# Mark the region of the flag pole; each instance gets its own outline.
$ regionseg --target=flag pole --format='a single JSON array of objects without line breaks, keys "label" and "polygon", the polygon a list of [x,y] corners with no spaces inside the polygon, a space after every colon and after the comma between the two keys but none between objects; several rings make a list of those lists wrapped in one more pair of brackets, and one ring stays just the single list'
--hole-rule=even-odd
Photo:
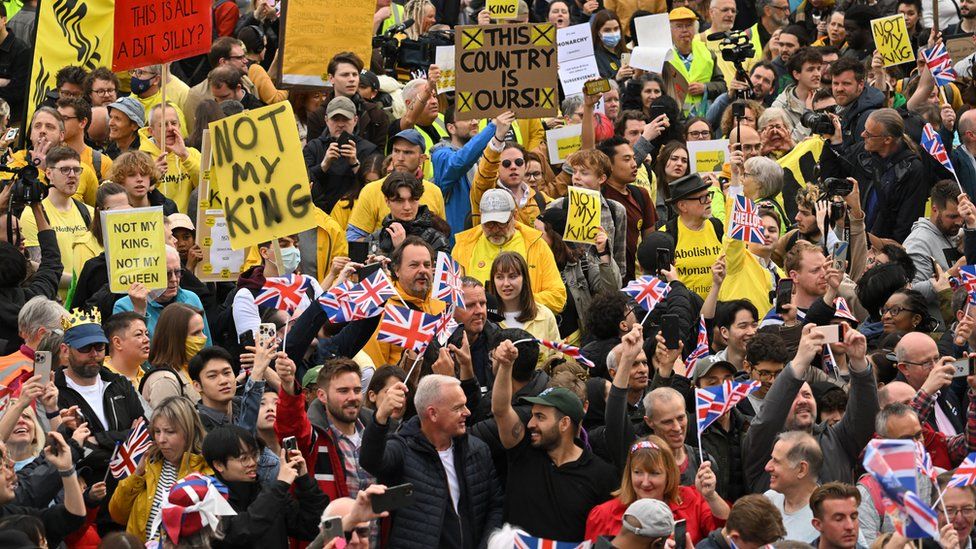
[{"label": "flag pole", "polygon": [[409,382],[416,367],[420,360],[423,355],[423,353],[418,353],[418,355],[406,376],[406,380],[409,384]]},{"label": "flag pole", "polygon": [[945,493],[944,491],[939,491],[938,484],[936,480],[931,480],[932,483],[939,495],[937,502],[941,505],[942,510],[946,517],[946,521],[951,523],[953,517],[950,516],[946,509],[943,497]]},{"label": "flag pole", "polygon": [[[700,424],[696,418],[696,423],[697,439],[700,462],[699,464],[704,463],[703,450],[701,439],[702,433],[702,429]],[[697,408],[697,401],[699,389],[695,389],[696,406]],[[697,416],[697,410],[696,413]]]}]

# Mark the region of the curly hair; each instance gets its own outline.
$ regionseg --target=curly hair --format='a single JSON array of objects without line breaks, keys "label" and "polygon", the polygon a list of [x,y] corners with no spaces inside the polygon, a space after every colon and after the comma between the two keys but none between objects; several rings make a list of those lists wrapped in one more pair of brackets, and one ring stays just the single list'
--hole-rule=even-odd
[{"label": "curly hair", "polygon": [[627,295],[621,292],[602,292],[593,297],[586,319],[586,331],[596,340],[615,338],[619,335],[619,323],[625,320],[629,305]]},{"label": "curly hair", "polygon": [[130,151],[122,154],[114,161],[108,179],[117,184],[124,186],[126,178],[136,175],[141,175],[148,176],[152,185],[156,184],[160,177],[160,174],[151,156],[147,153],[143,151]]}]

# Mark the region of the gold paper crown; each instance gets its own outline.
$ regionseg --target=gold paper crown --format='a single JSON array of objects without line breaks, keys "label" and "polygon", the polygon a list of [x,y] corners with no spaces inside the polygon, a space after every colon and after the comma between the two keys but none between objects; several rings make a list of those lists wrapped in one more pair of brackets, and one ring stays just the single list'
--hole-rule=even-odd
[{"label": "gold paper crown", "polygon": [[87,324],[101,325],[100,312],[96,309],[90,311],[76,308],[71,311],[70,317],[66,318],[62,317],[61,323],[64,330]]}]

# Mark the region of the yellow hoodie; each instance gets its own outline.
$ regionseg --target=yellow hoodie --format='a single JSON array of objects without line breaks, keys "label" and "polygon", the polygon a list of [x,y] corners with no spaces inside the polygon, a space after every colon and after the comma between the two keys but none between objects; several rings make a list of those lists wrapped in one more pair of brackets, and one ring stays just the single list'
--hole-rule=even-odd
[{"label": "yellow hoodie", "polygon": [[[167,172],[155,186],[161,193],[175,202],[180,212],[195,215],[195,212],[187,212],[190,193],[199,185],[201,154],[197,149],[187,146],[188,155],[186,159],[180,159],[176,154],[171,152],[167,153]],[[161,150],[148,134],[148,128],[139,129],[140,137],[140,150],[149,154],[154,160],[161,154]]]},{"label": "yellow hoodie", "polygon": [[[392,305],[402,307],[406,306],[414,310],[418,310],[431,315],[437,315],[443,312],[446,308],[445,302],[434,298],[429,294],[426,298],[416,298],[407,293],[398,281],[393,284],[400,297],[393,297],[387,303],[387,307]],[[378,367],[398,364],[403,354],[403,348],[389,343],[379,342],[377,336],[379,329],[379,325],[370,340],[363,349]],[[403,369],[409,369],[411,365],[405,365]]]}]

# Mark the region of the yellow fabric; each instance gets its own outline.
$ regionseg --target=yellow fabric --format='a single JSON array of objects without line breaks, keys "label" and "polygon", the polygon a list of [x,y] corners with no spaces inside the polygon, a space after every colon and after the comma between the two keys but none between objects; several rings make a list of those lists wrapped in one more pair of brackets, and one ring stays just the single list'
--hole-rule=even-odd
[{"label": "yellow fabric", "polygon": [[[135,377],[126,377],[136,391],[137,390],[141,381],[145,374],[145,370],[141,367],[136,369],[135,373]],[[104,360],[103,365],[112,372],[120,375],[124,375],[112,366],[111,356],[106,355]]]},{"label": "yellow fabric", "polygon": [[630,21],[635,11],[642,10],[652,14],[666,13],[668,9],[668,5],[665,0],[604,0],[604,7],[616,13],[619,19],[621,28],[626,35],[629,35]]},{"label": "yellow fabric", "polygon": [[[720,47],[721,40],[716,40],[712,41],[705,39],[711,31],[706,31],[703,33],[695,36],[694,40],[704,43],[709,50],[715,54],[717,64],[722,72],[727,86],[734,80],[736,69],[732,63],[723,59]],[[743,67],[747,72],[751,70],[753,66],[762,60],[763,54],[763,46],[759,38],[757,24],[749,29],[751,35],[750,37],[754,50],[754,56],[748,59],[743,62]]]},{"label": "yellow fabric", "polygon": [[[560,341],[558,326],[555,316],[550,309],[541,304],[537,304],[537,313],[535,317],[523,323],[522,329],[526,331],[536,338],[551,341]],[[511,327],[504,321],[499,323],[501,327],[506,328]],[[547,354],[545,353],[540,353],[540,360]]]},{"label": "yellow fabric", "polygon": [[773,276],[747,248],[744,241],[732,239],[726,239],[726,277],[719,292],[719,301],[730,301],[736,299],[747,299],[759,310],[759,318],[763,318],[773,305],[770,299],[770,292],[773,288]]},{"label": "yellow fabric", "polygon": [[[541,232],[527,225],[516,223],[516,229],[524,240],[526,248],[525,257],[528,266],[532,289],[536,302],[544,305],[555,313],[561,312],[565,306],[567,296],[566,289],[550,248],[543,239]],[[457,234],[451,255],[464,269],[466,273],[472,270],[470,266],[484,263],[489,265],[495,256],[487,257],[475,255],[475,250],[479,240],[486,240],[480,224],[470,229]]]},{"label": "yellow fabric", "polygon": [[[480,281],[487,283],[490,277],[490,271],[493,260],[498,254],[508,251],[515,252],[525,257],[526,253],[525,241],[521,232],[516,231],[512,238],[501,246],[497,246],[485,238],[478,239],[475,245],[472,257],[480,259],[470,264],[466,270],[466,274]],[[487,261],[487,258],[492,258],[492,261]]]},{"label": "yellow fabric", "polygon": [[65,272],[72,272],[76,276],[80,274],[85,263],[89,260],[99,255],[104,252],[103,246],[99,244],[94,235],[89,231],[83,235],[79,235],[74,241],[72,255],[72,265],[65,265]]},{"label": "yellow fabric", "polygon": [[[99,181],[91,167],[82,162],[82,166],[83,170],[79,180],[78,186],[73,198],[80,200],[91,207],[95,205],[96,192],[99,185]],[[8,162],[8,167],[13,168],[20,168],[27,165],[26,157],[27,153],[26,149],[12,153]],[[39,180],[44,183],[48,183],[44,169],[39,169],[38,174]],[[8,180],[12,178],[12,174],[6,173],[0,174],[0,181]]]},{"label": "yellow fabric", "polygon": [[[197,149],[187,146],[188,155],[185,160],[181,160],[176,154],[171,152],[167,153],[167,171],[161,181],[156,182],[156,188],[165,196],[175,202],[180,212],[187,213],[190,193],[198,186],[200,179],[200,173],[201,153]],[[140,145],[139,150],[146,152],[154,159],[161,155],[161,150],[153,140],[149,137],[148,128],[141,128],[140,133]]]},{"label": "yellow fabric", "polygon": [[343,228],[348,226],[352,211],[356,201],[352,201],[344,199],[340,199],[335,205],[329,214],[335,222],[336,221]]},{"label": "yellow fabric", "polygon": [[[75,202],[71,202],[67,210],[63,212],[59,210],[51,203],[50,198],[46,198],[41,202],[51,226],[55,231],[62,262],[66,272],[75,265],[74,256],[75,242],[86,242],[91,234]],[[26,207],[20,219],[25,245],[30,248],[39,246],[37,225],[32,209]],[[59,296],[64,299],[67,289],[60,289]],[[89,206],[83,205],[88,209],[90,216],[94,217],[94,210]],[[80,267],[75,271],[80,273]]]},{"label": "yellow fabric", "polygon": [[333,258],[341,256],[348,256],[348,245],[343,228],[327,214],[318,208],[313,208],[313,214],[318,225],[317,236],[317,268],[316,279],[322,282],[330,269]]},{"label": "yellow fabric", "polygon": [[[702,41],[692,39],[692,61],[690,71],[686,69],[684,63],[678,56],[677,51],[672,52],[669,62],[686,80],[689,84],[694,83],[706,83],[710,82],[714,69],[714,58],[712,53],[709,49]],[[694,105],[701,102],[703,95],[695,96],[689,94],[685,98],[685,104],[690,104]]]},{"label": "yellow fabric", "polygon": [[[145,543],[148,519],[156,489],[162,469],[162,458],[160,457],[146,464],[146,472],[142,475],[131,475],[120,481],[109,503],[109,512],[115,522],[126,525],[126,531]],[[191,473],[197,472],[206,475],[213,475],[214,471],[208,465],[202,456],[188,452],[183,455],[176,478],[181,479]]]},{"label": "yellow fabric", "polygon": [[722,246],[715,233],[713,224],[709,221],[705,222],[700,230],[694,231],[685,226],[682,220],[677,219],[678,234],[676,239],[675,262],[678,278],[692,291],[698,294],[704,299],[710,291],[712,284],[711,267],[720,254]]},{"label": "yellow fabric", "polygon": [[257,91],[257,95],[260,100],[267,105],[284,101],[288,99],[288,91],[277,89],[268,73],[260,63],[252,63],[248,69],[248,76],[253,83]]},{"label": "yellow fabric", "polygon": [[[389,299],[387,306],[392,305],[411,308],[432,315],[437,315],[444,311],[446,307],[445,303],[429,295],[424,299],[413,297],[406,292],[399,282],[395,282],[395,287],[400,296]],[[388,365],[394,365],[398,363],[403,353],[403,349],[395,345],[378,341],[377,336],[379,325],[364,349],[374,363],[380,367]]]},{"label": "yellow fabric", "polygon": [[[381,189],[383,180],[379,180],[368,183],[363,188],[353,207],[346,224],[339,224],[343,227],[351,225],[367,233],[374,233],[381,225],[382,221],[390,212]],[[431,213],[446,220],[444,201],[442,192],[438,186],[427,180],[423,180],[424,192],[418,203],[428,206]]]},{"label": "yellow fabric", "polygon": [[391,1],[390,6],[391,13],[383,22],[379,34],[384,34],[389,29],[401,23],[405,20],[405,10],[404,6]]},{"label": "yellow fabric", "polygon": [[95,168],[93,150],[90,146],[85,146],[85,148],[80,155],[81,159],[81,163],[92,169],[92,173],[95,175],[98,182],[108,179],[113,163],[112,159],[107,154],[101,154],[101,172],[99,173]]},{"label": "yellow fabric", "polygon": [[645,164],[641,163],[638,168],[637,176],[635,181],[633,184],[639,187],[646,189],[649,193],[652,200],[654,200],[656,193],[656,184],[652,185],[653,172],[648,172]]},{"label": "yellow fabric", "polygon": [[[166,88],[167,93],[166,98],[167,103],[176,110],[178,118],[180,122],[180,127],[184,137],[188,135],[184,108],[186,104],[190,89],[187,85],[177,78],[171,75]],[[150,112],[152,108],[162,102],[162,92],[157,90],[157,93],[146,98],[142,98],[135,94],[129,95],[142,104],[145,110],[145,120],[147,124],[150,122]]]},{"label": "yellow fabric", "polygon": [[[484,150],[482,157],[479,161],[470,194],[472,209],[471,218],[473,224],[480,224],[480,201],[483,195],[487,190],[498,187],[497,183],[501,152],[494,150],[490,144]],[[528,186],[524,204],[516,204],[516,212],[518,221],[531,227],[541,212],[535,197],[536,191]]]},{"label": "yellow fabric", "polygon": [[423,170],[424,179],[430,181],[434,179],[433,163],[429,159],[432,150],[435,145],[443,139],[450,138],[446,128],[446,123],[442,114],[438,114],[432,125],[440,138],[436,142],[426,131],[421,130],[419,126],[415,128],[421,136],[425,143],[425,147],[424,151],[428,158],[424,163]]}]

